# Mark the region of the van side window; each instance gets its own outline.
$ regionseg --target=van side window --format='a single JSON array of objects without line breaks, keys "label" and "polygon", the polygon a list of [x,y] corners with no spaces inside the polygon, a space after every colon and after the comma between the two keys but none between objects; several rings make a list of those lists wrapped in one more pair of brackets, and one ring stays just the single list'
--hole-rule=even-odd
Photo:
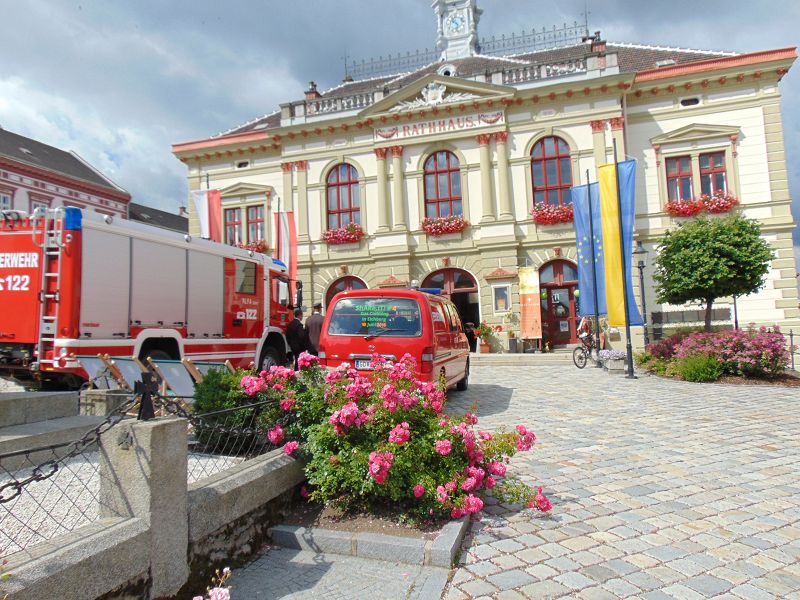
[{"label": "van side window", "polygon": [[431,316],[433,324],[434,333],[447,333],[449,329],[447,323],[443,309],[443,306],[432,301],[430,305],[431,311]]},{"label": "van side window", "polygon": [[450,331],[455,333],[460,331],[462,327],[458,313],[455,307],[451,304],[445,304],[446,308],[448,312],[450,319]]}]

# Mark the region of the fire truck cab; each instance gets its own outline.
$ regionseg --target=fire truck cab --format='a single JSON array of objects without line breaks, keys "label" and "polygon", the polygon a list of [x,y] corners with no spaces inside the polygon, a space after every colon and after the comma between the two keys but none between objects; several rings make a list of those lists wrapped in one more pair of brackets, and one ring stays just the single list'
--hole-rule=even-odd
[{"label": "fire truck cab", "polygon": [[234,366],[285,364],[288,348],[284,334],[292,318],[291,285],[284,264],[262,254],[80,209],[59,207],[54,209],[37,209],[31,216],[21,211],[0,211],[0,370],[28,373],[42,380],[61,380],[74,385],[86,377],[75,357],[102,354],[139,358],[184,359],[221,362],[229,359]]}]

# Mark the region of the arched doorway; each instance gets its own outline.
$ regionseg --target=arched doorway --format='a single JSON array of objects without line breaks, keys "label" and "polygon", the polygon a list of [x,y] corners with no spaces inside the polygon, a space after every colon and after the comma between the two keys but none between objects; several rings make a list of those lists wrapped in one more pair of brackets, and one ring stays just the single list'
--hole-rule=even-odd
[{"label": "arched doorway", "polygon": [[325,299],[325,308],[329,306],[332,299],[337,293],[344,291],[348,291],[360,289],[365,289],[368,287],[364,281],[357,277],[353,276],[345,276],[333,281],[326,292]]},{"label": "arched doorway", "polygon": [[462,269],[452,268],[447,268],[430,273],[424,280],[421,287],[440,289],[442,295],[449,298],[453,302],[463,323],[470,322],[478,325],[480,319],[478,287],[476,280],[470,273]]},{"label": "arched doorway", "polygon": [[544,264],[539,271],[542,294],[542,305],[543,329],[547,340],[551,346],[556,346],[577,343],[577,310],[575,294],[578,283],[578,275],[576,265],[570,261],[559,259]]}]

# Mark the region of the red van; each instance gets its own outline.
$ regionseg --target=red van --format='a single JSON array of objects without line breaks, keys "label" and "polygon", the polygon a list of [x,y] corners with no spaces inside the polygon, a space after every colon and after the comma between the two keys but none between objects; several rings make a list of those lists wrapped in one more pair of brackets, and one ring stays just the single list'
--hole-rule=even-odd
[{"label": "red van", "polygon": [[342,292],[333,298],[325,316],[319,343],[319,356],[321,365],[334,368],[346,361],[360,371],[369,372],[371,357],[376,353],[391,361],[398,360],[408,353],[417,361],[417,377],[424,381],[436,381],[443,372],[448,387],[455,386],[459,391],[467,390],[469,378],[469,346],[456,308],[450,301],[440,296],[413,289],[362,289]]}]

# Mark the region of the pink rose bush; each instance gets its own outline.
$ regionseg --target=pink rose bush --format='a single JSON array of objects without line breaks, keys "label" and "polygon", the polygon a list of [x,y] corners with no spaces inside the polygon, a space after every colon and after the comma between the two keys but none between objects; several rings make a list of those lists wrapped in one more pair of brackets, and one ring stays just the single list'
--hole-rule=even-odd
[{"label": "pink rose bush", "polygon": [[368,378],[346,364],[334,370],[323,371],[315,357],[302,353],[298,359],[298,372],[277,365],[256,374],[240,373],[236,392],[244,398],[243,404],[258,404],[257,423],[265,445],[282,446],[283,453],[305,459],[308,484],[303,493],[311,500],[335,505],[342,509],[369,510],[374,507],[390,506],[412,517],[427,519],[433,517],[456,518],[482,511],[487,491],[506,502],[514,502],[543,511],[551,508],[542,492],[507,476],[507,463],[514,454],[531,450],[536,438],[523,424],[510,431],[489,432],[478,429],[478,417],[469,413],[461,417],[445,413],[445,393],[439,384],[417,381],[415,361],[407,355],[393,364],[376,355],[371,361],[373,370]]}]

